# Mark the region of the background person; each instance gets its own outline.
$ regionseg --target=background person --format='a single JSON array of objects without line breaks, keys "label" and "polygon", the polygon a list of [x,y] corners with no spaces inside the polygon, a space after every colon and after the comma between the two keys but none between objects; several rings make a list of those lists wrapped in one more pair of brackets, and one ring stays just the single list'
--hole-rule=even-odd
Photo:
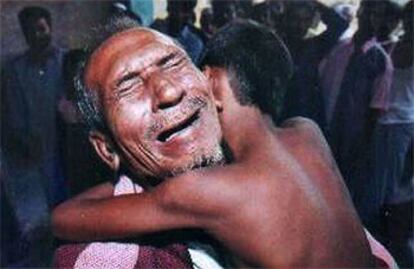
[{"label": "background person", "polygon": [[352,196],[356,208],[365,226],[377,236],[381,204],[379,195],[381,191],[378,179],[369,174],[369,149],[375,124],[380,114],[388,108],[387,100],[392,79],[392,63],[389,56],[375,39],[375,28],[370,18],[371,11],[375,4],[371,1],[363,1],[358,12],[358,30],[351,40],[346,40],[337,45],[321,63],[319,67],[319,76],[323,94],[327,124],[327,137],[338,165]]},{"label": "background person", "polygon": [[49,223],[50,213],[50,208],[67,197],[67,189],[63,174],[61,150],[59,138],[57,106],[63,87],[62,65],[64,50],[52,45],[52,23],[51,16],[48,10],[35,6],[30,6],[22,9],[18,15],[21,28],[29,48],[4,67],[4,79],[2,83],[2,112],[1,116],[2,132],[2,167],[5,171],[2,180],[2,186],[6,191],[5,196],[13,212],[15,219],[16,236],[12,252],[15,256],[9,262],[18,266],[36,266],[41,267],[48,266],[51,254],[52,240]]},{"label": "background person", "polygon": [[184,47],[186,51],[196,65],[199,61],[203,51],[206,38],[202,31],[195,27],[196,14],[195,14],[194,10],[197,4],[197,0],[182,0],[178,1],[174,0],[167,0],[167,7],[168,17],[163,20],[157,19],[150,27],[154,29],[177,39]]},{"label": "background person", "polygon": [[372,158],[373,164],[371,175],[378,180],[381,188],[380,199],[381,205],[385,207],[385,226],[380,227],[384,237],[384,242],[399,262],[400,267],[413,268],[414,250],[410,241],[413,241],[413,204],[414,194],[413,161],[414,119],[414,90],[413,67],[413,1],[409,1],[404,8],[403,16],[404,34],[396,45],[391,54],[394,66],[393,79],[390,91],[389,109],[379,117],[373,137],[374,153]]}]

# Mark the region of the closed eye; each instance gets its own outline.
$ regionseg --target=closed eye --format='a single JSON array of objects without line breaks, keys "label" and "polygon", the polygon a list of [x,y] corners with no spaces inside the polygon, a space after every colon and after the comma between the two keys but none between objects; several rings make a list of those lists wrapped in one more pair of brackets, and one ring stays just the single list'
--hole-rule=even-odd
[{"label": "closed eye", "polygon": [[172,53],[168,55],[160,60],[156,65],[162,68],[165,69],[178,66],[185,60],[185,57],[176,53]]},{"label": "closed eye", "polygon": [[139,73],[133,72],[129,72],[125,74],[116,82],[116,87],[118,88],[123,86],[125,84],[132,80],[133,80],[138,77],[139,77]]},{"label": "closed eye", "polygon": [[138,76],[134,76],[122,82],[115,90],[115,94],[117,98],[123,97],[133,92],[133,90],[137,89],[137,87],[141,86],[143,82],[141,78]]},{"label": "closed eye", "polygon": [[172,63],[171,63],[170,67],[174,67],[178,66],[185,61],[186,58],[185,57],[181,57],[178,59]]},{"label": "closed eye", "polygon": [[132,91],[130,90],[134,87],[124,87],[126,88],[121,88],[116,91],[116,95],[117,99],[120,98],[121,98],[127,95]]}]

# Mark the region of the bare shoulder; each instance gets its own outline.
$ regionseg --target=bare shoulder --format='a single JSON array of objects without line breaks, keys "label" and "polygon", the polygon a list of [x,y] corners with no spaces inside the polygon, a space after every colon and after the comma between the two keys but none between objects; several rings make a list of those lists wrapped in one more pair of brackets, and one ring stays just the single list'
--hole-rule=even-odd
[{"label": "bare shoulder", "polygon": [[234,208],[235,203],[240,199],[240,190],[239,185],[235,184],[234,181],[239,173],[233,165],[210,168],[190,171],[181,175],[169,179],[164,183],[160,195],[164,205],[174,210],[186,211],[197,216],[203,216],[215,218],[222,216],[228,213],[227,209]]},{"label": "bare shoulder", "polygon": [[281,133],[285,133],[286,141],[294,147],[297,148],[302,148],[302,150],[309,150],[313,152],[318,152],[324,156],[328,160],[332,161],[332,154],[329,146],[319,126],[315,122],[310,119],[302,117],[295,117],[285,120],[281,125]]},{"label": "bare shoulder", "polygon": [[300,135],[304,135],[311,136],[315,138],[324,139],[322,132],[318,125],[312,120],[307,118],[301,117],[294,117],[284,121],[281,125],[282,128],[291,128],[299,132]]},{"label": "bare shoulder", "polygon": [[314,142],[318,142],[324,144],[326,143],[326,140],[320,128],[315,122],[310,119],[302,117],[296,117],[288,119],[281,124],[281,128],[285,130],[287,130],[302,138],[310,139]]}]

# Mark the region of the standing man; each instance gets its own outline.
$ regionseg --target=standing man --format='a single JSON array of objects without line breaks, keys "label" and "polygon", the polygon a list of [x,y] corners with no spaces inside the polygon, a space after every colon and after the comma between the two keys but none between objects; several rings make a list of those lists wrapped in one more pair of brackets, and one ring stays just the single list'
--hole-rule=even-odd
[{"label": "standing man", "polygon": [[385,242],[402,267],[413,268],[414,264],[414,245],[409,242],[414,240],[413,225],[414,191],[413,155],[414,145],[414,108],[413,49],[413,16],[414,2],[410,1],[404,8],[403,17],[404,34],[396,45],[391,56],[393,61],[394,69],[389,101],[389,109],[379,118],[374,131],[372,157],[371,175],[377,180],[380,188],[380,205],[386,208],[385,223],[381,223],[381,230],[386,238]]},{"label": "standing man", "polygon": [[[321,88],[318,82],[318,66],[321,61],[331,50],[338,42],[341,36],[348,27],[350,22],[340,16],[334,9],[329,7],[318,1],[287,1],[284,13],[281,16],[281,24],[276,29],[281,32],[284,41],[291,52],[295,68],[293,77],[290,83],[286,98],[284,110],[284,119],[296,116],[301,116],[309,118],[315,121],[324,131],[326,124],[324,105]],[[326,30],[321,34],[311,38],[307,38],[308,31],[319,17],[326,26]]]},{"label": "standing man", "polygon": [[331,53],[323,59],[319,67],[319,76],[324,100],[328,139],[338,165],[352,196],[356,208],[365,226],[376,234],[380,213],[380,185],[377,179],[367,173],[368,152],[375,124],[380,114],[387,110],[387,100],[392,77],[392,66],[390,57],[376,40],[375,26],[372,21],[372,11],[375,5],[374,1],[363,1],[358,12],[358,30],[351,40],[345,40],[332,49]]},{"label": "standing man", "polygon": [[150,26],[152,28],[177,39],[178,42],[183,45],[184,49],[188,54],[193,62],[197,64],[201,57],[204,46],[206,41],[206,37],[201,30],[195,27],[194,24],[196,20],[196,15],[194,11],[197,4],[197,0],[183,0],[179,1],[173,0],[167,0],[167,7],[168,17],[163,20],[157,20]]},{"label": "standing man", "polygon": [[24,36],[29,47],[27,51],[5,66],[2,93],[2,140],[3,166],[6,174],[2,179],[5,193],[17,222],[18,238],[14,253],[18,252],[16,260],[20,262],[20,266],[26,265],[33,266],[47,266],[35,261],[25,261],[32,258],[45,260],[45,254],[38,254],[49,247],[50,231],[48,231],[49,223],[49,207],[64,199],[64,190],[57,137],[57,116],[56,112],[57,102],[62,89],[62,66],[63,50],[52,46],[51,41],[52,24],[49,11],[41,7],[25,7],[19,12],[18,17]]},{"label": "standing man", "polygon": [[[29,49],[23,54],[19,56],[9,65],[5,73],[6,77],[3,100],[3,108],[4,138],[8,140],[6,154],[10,151],[15,152],[19,158],[25,158],[28,154],[36,152],[36,164],[50,180],[61,178],[60,163],[57,136],[57,104],[63,88],[62,66],[64,51],[52,45],[51,41],[52,25],[49,11],[41,7],[32,7],[23,8],[18,15],[19,21]],[[63,199],[62,195],[55,195],[53,191],[50,198],[52,204]],[[27,147],[26,151],[16,152],[16,143]]]}]

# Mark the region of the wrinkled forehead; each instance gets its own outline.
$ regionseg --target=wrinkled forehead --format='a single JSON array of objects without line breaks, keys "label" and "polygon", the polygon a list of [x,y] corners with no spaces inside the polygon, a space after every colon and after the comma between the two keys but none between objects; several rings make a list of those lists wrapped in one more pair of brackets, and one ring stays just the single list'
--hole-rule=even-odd
[{"label": "wrinkled forehead", "polygon": [[109,71],[116,63],[119,64],[119,59],[129,59],[128,55],[136,57],[137,55],[144,58],[149,56],[149,52],[153,51],[154,52],[162,48],[163,51],[174,50],[183,51],[174,41],[174,40],[163,34],[146,28],[134,28],[115,34],[105,41],[93,52],[88,62],[84,78],[88,88],[95,88],[105,78]]},{"label": "wrinkled forehead", "polygon": [[115,34],[109,38],[93,53],[92,57],[97,54],[108,49],[112,49],[114,47],[119,47],[121,48],[130,44],[138,42],[139,43],[146,44],[151,42],[155,42],[160,43],[167,45],[175,45],[174,41],[169,37],[159,32],[150,29],[137,27],[135,28],[129,29]]}]

